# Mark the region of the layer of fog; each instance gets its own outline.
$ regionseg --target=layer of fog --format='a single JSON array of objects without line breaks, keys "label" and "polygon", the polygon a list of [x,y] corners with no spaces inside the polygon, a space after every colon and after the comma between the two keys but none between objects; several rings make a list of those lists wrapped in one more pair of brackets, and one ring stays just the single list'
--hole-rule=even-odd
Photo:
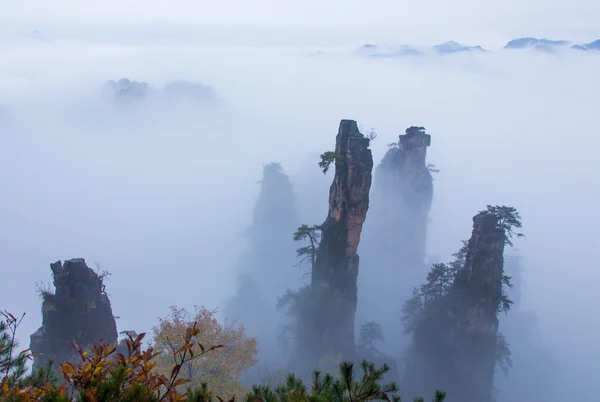
[{"label": "layer of fog", "polygon": [[[126,46],[54,41],[50,43],[30,42],[4,46],[6,57],[0,67],[0,103],[10,114],[10,125],[0,127],[0,260],[3,264],[0,306],[14,313],[28,312],[19,337],[23,345],[42,320],[34,281],[50,281],[49,262],[83,256],[91,266],[95,262],[113,274],[107,286],[120,329],[149,330],[171,305],[217,307],[234,291],[236,250],[244,244],[239,235],[249,224],[263,164],[279,160],[295,184],[301,218],[310,225],[325,219],[329,176],[324,177],[317,167],[317,154],[332,148],[340,118],[354,118],[366,129],[373,127],[380,135],[372,144],[376,165],[390,143],[410,125],[423,125],[433,137],[428,160],[442,170],[436,177],[428,250],[446,260],[470,234],[471,217],[487,204],[515,205],[522,214],[526,238],[516,243],[524,257],[526,289],[523,304],[538,314],[544,344],[554,352],[573,394],[591,395],[592,374],[600,354],[598,325],[591,322],[588,312],[599,302],[594,289],[600,275],[593,267],[598,241],[594,223],[600,221],[596,121],[600,56],[569,52],[554,55],[517,52],[391,60],[370,60],[349,56],[304,57],[304,49],[217,48]],[[187,111],[159,94],[162,86],[176,79],[212,85],[222,103],[217,108],[189,106]],[[104,81],[123,77],[147,82],[159,92],[155,101],[116,108],[100,95]],[[396,314],[398,306],[372,306]]]}]

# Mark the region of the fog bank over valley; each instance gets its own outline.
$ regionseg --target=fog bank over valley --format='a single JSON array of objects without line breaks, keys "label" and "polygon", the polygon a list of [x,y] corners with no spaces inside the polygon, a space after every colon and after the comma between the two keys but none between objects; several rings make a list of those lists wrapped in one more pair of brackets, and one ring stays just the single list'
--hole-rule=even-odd
[{"label": "fog bank over valley", "polygon": [[[357,252],[360,258],[356,328],[369,321],[381,323],[385,337],[380,350],[398,361],[400,375],[409,337],[402,334],[402,303],[411,296],[411,289],[423,283],[430,265],[416,268],[410,275],[383,266],[379,246],[389,240],[382,228],[395,201],[383,191],[384,168],[377,168],[390,148],[410,126],[423,127],[431,137],[425,163],[434,165],[431,207],[427,214],[424,258],[429,262],[448,262],[471,235],[474,216],[489,204],[515,206],[522,217],[524,238],[513,238],[514,248],[505,247],[505,269],[514,279],[523,267],[518,288],[508,290],[516,306],[506,315],[499,313],[500,329],[513,349],[513,372],[507,380],[500,371],[494,377],[500,401],[515,402],[532,391],[527,387],[553,375],[558,377],[554,401],[591,397],[598,367],[600,327],[588,314],[600,301],[595,287],[600,279],[594,255],[600,244],[596,229],[600,202],[597,118],[600,52],[561,48],[548,52],[525,49],[439,54],[433,52],[414,57],[369,57],[359,51],[363,42],[339,46],[199,46],[177,42],[122,44],[76,38],[54,38],[46,41],[30,35],[1,42],[5,57],[0,67],[0,259],[3,263],[0,307],[16,314],[27,312],[17,338],[25,346],[42,321],[36,281],[53,285],[49,263],[81,257],[92,267],[111,272],[105,283],[119,330],[149,331],[171,306],[219,308],[219,318],[238,319],[259,342],[259,363],[285,360],[277,336],[288,318],[274,306],[285,291],[310,284],[310,263],[297,266],[296,249],[306,244],[292,241],[293,233],[301,225],[320,225],[326,219],[334,166],[325,176],[318,165],[320,154],[333,150],[340,120],[354,119],[363,135],[372,130],[378,135],[369,142],[374,165],[371,198]],[[534,371],[556,365],[556,372]],[[520,255],[519,264],[506,256]],[[589,37],[575,42],[592,43]]]}]

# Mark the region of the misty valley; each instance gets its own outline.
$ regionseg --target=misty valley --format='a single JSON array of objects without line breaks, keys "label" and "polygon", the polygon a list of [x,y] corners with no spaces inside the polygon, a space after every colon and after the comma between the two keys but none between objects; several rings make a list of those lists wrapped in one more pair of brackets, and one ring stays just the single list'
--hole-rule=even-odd
[{"label": "misty valley", "polygon": [[53,44],[57,58],[68,53],[65,70],[52,53],[28,63],[45,45],[35,42],[7,67],[0,67],[0,131],[0,258],[4,263],[0,285],[0,401],[132,401],[361,402],[365,401],[506,402],[562,402],[591,396],[598,373],[597,324],[589,324],[597,273],[594,269],[598,192],[594,109],[600,87],[590,80],[599,66],[598,43],[522,38],[508,42],[504,55],[450,41],[434,47],[434,54],[368,44],[347,53],[282,52],[242,49],[195,52],[188,47],[124,50],[114,44]]}]

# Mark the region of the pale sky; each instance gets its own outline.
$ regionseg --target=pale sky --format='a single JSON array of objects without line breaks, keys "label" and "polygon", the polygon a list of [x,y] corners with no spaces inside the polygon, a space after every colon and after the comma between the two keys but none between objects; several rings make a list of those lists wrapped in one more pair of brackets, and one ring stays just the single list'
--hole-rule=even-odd
[{"label": "pale sky", "polygon": [[0,25],[7,29],[46,29],[81,30],[93,25],[109,30],[117,25],[138,26],[167,32],[184,29],[198,29],[207,34],[212,28],[217,36],[228,30],[240,32],[259,29],[270,33],[290,31],[326,41],[328,37],[336,36],[339,40],[392,41],[415,44],[452,40],[497,46],[509,39],[522,36],[537,36],[586,42],[600,38],[600,2],[596,0],[529,0],[509,0],[501,2],[488,2],[473,0],[459,0],[451,2],[436,0],[412,1],[394,0],[290,0],[286,1],[266,0],[249,1],[239,0],[206,1],[202,0],[108,0],[100,1],[78,0],[0,0]]}]

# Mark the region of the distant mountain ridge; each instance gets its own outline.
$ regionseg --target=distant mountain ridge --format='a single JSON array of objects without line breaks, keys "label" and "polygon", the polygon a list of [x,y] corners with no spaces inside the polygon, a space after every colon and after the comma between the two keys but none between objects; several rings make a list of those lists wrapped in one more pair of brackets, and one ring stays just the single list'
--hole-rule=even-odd
[{"label": "distant mountain ridge", "polygon": [[573,45],[572,48],[574,49],[587,51],[592,50],[596,50],[596,51],[600,50],[600,39],[596,40],[587,44],[579,45]]},{"label": "distant mountain ridge", "polygon": [[[565,47],[571,44],[571,42],[566,40],[551,40],[544,38],[525,37],[511,40],[504,47],[504,49],[528,49],[546,51],[554,51],[555,48]],[[592,50],[600,50],[600,39],[586,44],[574,44],[570,47],[571,49],[587,51]]]},{"label": "distant mountain ridge", "polygon": [[544,38],[540,39],[531,37],[524,37],[511,40],[504,47],[504,49],[523,49],[532,48],[535,50],[548,50],[557,47],[566,46],[570,44],[570,42],[565,40],[551,40]]},{"label": "distant mountain ridge", "polygon": [[446,54],[460,52],[486,52],[480,45],[474,46],[465,46],[461,44],[454,41],[449,41],[435,46],[434,45],[434,49],[440,54]]},{"label": "distant mountain ridge", "polygon": [[[392,45],[388,46],[379,44],[367,44],[363,45],[358,49],[358,53],[364,56],[378,58],[394,58],[398,57],[422,55],[431,52],[443,55],[468,52],[477,53],[490,52],[479,45],[470,46],[461,44],[455,41],[449,41],[430,47],[418,48],[414,46],[406,45]],[[545,38],[523,37],[510,40],[502,49],[517,50],[530,50],[547,52],[551,53],[558,49],[573,49],[587,51],[596,51],[600,50],[600,39],[586,44],[574,44],[567,40],[552,40]]]},{"label": "distant mountain ridge", "polygon": [[366,56],[375,57],[389,57],[408,56],[412,56],[419,55],[422,53],[420,51],[412,47],[407,45],[391,46],[387,46],[372,44],[364,44],[359,50],[359,52]]}]

